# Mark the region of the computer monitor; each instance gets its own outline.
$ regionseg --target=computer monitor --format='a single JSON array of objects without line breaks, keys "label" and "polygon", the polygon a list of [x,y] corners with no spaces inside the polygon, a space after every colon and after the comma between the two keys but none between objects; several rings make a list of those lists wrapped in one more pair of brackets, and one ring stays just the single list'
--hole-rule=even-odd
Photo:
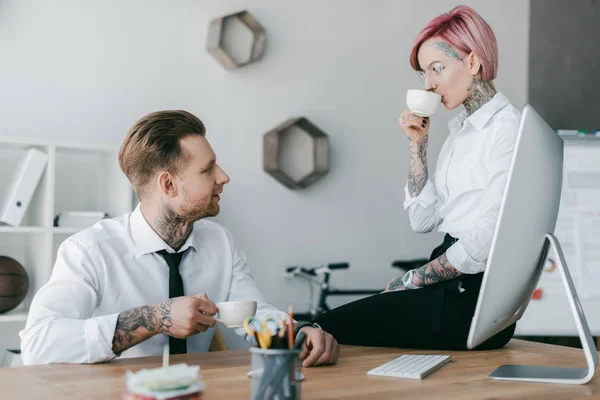
[{"label": "computer monitor", "polygon": [[490,376],[495,379],[578,384],[585,383],[592,378],[598,359],[598,354],[557,239],[553,234],[557,219],[562,187],[564,142],[531,106],[527,105],[523,111],[514,152],[503,197],[478,300],[467,342],[467,348],[473,349],[492,336],[520,319],[527,307],[540,278],[547,255],[554,254],[566,289],[588,363],[588,368],[583,369],[508,365],[502,366]]}]

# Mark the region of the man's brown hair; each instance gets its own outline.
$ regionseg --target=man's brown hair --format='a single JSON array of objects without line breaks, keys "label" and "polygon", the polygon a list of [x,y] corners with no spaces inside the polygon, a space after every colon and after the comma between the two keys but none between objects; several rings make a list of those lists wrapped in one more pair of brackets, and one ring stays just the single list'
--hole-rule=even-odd
[{"label": "man's brown hair", "polygon": [[140,198],[145,194],[143,189],[154,173],[159,170],[165,170],[177,175],[189,161],[190,155],[183,151],[180,145],[180,140],[189,135],[206,135],[205,127],[201,120],[190,113],[182,110],[167,110],[154,112],[143,117],[136,122],[129,131],[122,145],[118,155],[119,165],[132,184],[137,194]]}]

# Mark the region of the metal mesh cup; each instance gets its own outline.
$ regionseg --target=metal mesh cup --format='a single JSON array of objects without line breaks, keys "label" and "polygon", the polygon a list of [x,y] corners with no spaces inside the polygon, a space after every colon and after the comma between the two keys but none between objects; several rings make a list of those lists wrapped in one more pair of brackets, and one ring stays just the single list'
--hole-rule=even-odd
[{"label": "metal mesh cup", "polygon": [[250,352],[252,353],[251,364],[252,371],[250,372],[251,382],[251,400],[300,400],[301,362],[300,355],[302,350],[276,349],[263,349],[251,347]]}]

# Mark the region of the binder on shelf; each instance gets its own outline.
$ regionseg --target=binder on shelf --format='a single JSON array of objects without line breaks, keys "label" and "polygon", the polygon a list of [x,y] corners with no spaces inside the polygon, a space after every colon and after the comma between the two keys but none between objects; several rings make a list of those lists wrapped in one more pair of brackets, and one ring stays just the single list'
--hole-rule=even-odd
[{"label": "binder on shelf", "polygon": [[0,223],[16,226],[20,226],[28,206],[39,183],[41,177],[48,161],[48,155],[37,149],[31,147],[22,158],[13,176],[13,179],[9,187],[0,215]]},{"label": "binder on shelf", "polygon": [[83,229],[90,227],[101,220],[108,217],[107,213],[99,211],[69,211],[60,213],[55,217],[54,224],[55,227],[65,227]]}]

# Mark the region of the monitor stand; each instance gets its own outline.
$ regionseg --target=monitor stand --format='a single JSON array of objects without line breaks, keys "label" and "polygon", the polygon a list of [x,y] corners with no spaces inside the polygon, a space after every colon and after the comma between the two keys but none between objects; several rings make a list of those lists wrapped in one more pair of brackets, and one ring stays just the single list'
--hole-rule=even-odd
[{"label": "monitor stand", "polygon": [[567,384],[585,384],[592,379],[598,360],[598,352],[578,297],[561,248],[558,239],[552,234],[547,234],[546,238],[549,240],[556,263],[566,290],[567,297],[573,314],[587,363],[587,368],[573,368],[519,365],[502,365],[489,376],[493,379],[499,380]]}]

